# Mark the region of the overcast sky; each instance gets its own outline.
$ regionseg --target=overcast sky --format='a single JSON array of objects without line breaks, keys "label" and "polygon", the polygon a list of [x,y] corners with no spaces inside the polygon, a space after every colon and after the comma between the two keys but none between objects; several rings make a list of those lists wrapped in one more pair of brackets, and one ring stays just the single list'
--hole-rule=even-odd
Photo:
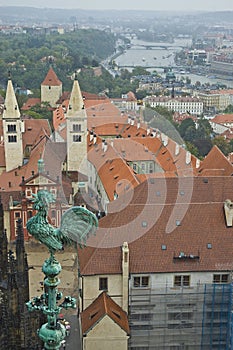
[{"label": "overcast sky", "polygon": [[193,10],[216,11],[233,10],[233,0],[114,0],[67,0],[41,0],[37,1],[33,0],[0,0],[0,6],[26,6],[44,8],[64,8],[69,9],[73,8],[78,9],[97,9],[102,10],[107,9],[128,10],[126,9],[143,10],[167,10],[186,11]]}]

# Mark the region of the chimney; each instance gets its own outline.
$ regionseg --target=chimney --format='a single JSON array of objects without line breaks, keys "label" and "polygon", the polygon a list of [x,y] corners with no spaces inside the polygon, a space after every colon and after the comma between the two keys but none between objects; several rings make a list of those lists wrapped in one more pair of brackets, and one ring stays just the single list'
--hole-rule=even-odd
[{"label": "chimney", "polygon": [[92,141],[94,137],[93,132],[92,130],[90,133],[90,141]]},{"label": "chimney", "polygon": [[128,313],[128,293],[129,275],[129,252],[128,243],[126,242],[124,242],[122,248],[122,309]]},{"label": "chimney", "polygon": [[175,155],[177,156],[178,155],[180,151],[180,147],[179,144],[176,143],[175,150]]},{"label": "chimney", "polygon": [[188,150],[186,153],[186,163],[187,165],[190,164],[191,160],[191,154]]},{"label": "chimney", "polygon": [[231,200],[230,199],[226,199],[228,200],[225,200],[224,205],[225,218],[227,227],[232,227],[233,219],[233,204]]},{"label": "chimney", "polygon": [[97,139],[96,134],[94,134],[93,139],[93,144],[96,144]]},{"label": "chimney", "polygon": [[106,152],[108,147],[106,140],[103,144],[103,151]]}]

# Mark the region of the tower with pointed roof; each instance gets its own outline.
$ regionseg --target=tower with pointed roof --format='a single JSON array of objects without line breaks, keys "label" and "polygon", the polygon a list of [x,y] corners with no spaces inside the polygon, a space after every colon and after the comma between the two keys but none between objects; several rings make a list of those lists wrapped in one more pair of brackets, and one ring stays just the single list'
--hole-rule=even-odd
[{"label": "tower with pointed roof", "polygon": [[9,74],[7,87],[6,91],[6,95],[3,114],[2,118],[3,120],[3,131],[4,143],[5,155],[6,171],[9,171],[18,167],[22,165],[23,161],[23,149],[22,134],[24,131],[24,124],[22,120],[21,121],[21,116],[19,108],[12,83],[11,77]]},{"label": "tower with pointed roof", "polygon": [[67,128],[67,171],[79,171],[85,174],[86,170],[86,166],[85,166],[87,154],[87,117],[81,92],[79,84],[77,79],[77,75],[75,73],[75,78],[74,80],[66,116]]},{"label": "tower with pointed roof", "polygon": [[62,94],[62,83],[58,78],[52,67],[51,66],[44,80],[41,84],[41,103],[45,102],[49,102],[50,106],[54,108],[57,107],[57,102],[61,96]]}]

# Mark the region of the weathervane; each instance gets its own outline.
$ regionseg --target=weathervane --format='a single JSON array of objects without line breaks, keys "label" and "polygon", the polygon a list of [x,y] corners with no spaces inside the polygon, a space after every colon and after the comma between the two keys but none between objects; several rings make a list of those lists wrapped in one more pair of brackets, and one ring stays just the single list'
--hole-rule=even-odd
[{"label": "weathervane", "polygon": [[47,317],[47,323],[43,324],[38,331],[38,335],[44,343],[44,349],[59,349],[61,345],[61,341],[65,338],[66,334],[65,326],[59,322],[58,315],[62,308],[76,308],[76,299],[67,295],[62,302],[58,304],[62,297],[62,293],[57,291],[57,287],[60,282],[58,275],[62,269],[60,264],[54,255],[56,251],[63,250],[65,245],[75,242],[80,246],[84,246],[89,235],[95,233],[98,226],[98,221],[95,215],[85,208],[77,206],[69,209],[63,214],[60,227],[56,228],[49,224],[48,219],[48,211],[50,203],[55,202],[54,196],[49,191],[41,190],[34,197],[34,208],[38,211],[36,215],[30,218],[27,223],[27,229],[30,234],[42,243],[46,245],[50,253],[50,257],[43,262],[42,270],[45,276],[44,281],[44,293],[39,297],[35,297],[26,303],[28,310],[31,311],[38,310],[43,312]]}]

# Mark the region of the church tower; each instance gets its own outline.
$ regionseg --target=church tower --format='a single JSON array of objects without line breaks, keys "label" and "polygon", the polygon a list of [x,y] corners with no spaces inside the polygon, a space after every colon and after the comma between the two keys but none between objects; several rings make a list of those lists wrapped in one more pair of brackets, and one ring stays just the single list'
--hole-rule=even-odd
[{"label": "church tower", "polygon": [[67,112],[66,116],[67,130],[67,171],[78,171],[82,173],[86,174],[86,168],[87,146],[87,117],[82,96],[76,73],[72,89]]},{"label": "church tower", "polygon": [[6,93],[3,115],[2,117],[3,123],[4,147],[5,151],[5,155],[6,171],[9,171],[18,167],[22,165],[23,161],[23,151],[22,134],[24,131],[24,124],[21,118],[20,112],[10,75],[9,75]]},{"label": "church tower", "polygon": [[49,103],[51,107],[56,108],[57,106],[57,102],[61,96],[62,94],[62,83],[58,78],[52,67],[51,66],[44,80],[41,84],[41,103],[45,102]]}]

